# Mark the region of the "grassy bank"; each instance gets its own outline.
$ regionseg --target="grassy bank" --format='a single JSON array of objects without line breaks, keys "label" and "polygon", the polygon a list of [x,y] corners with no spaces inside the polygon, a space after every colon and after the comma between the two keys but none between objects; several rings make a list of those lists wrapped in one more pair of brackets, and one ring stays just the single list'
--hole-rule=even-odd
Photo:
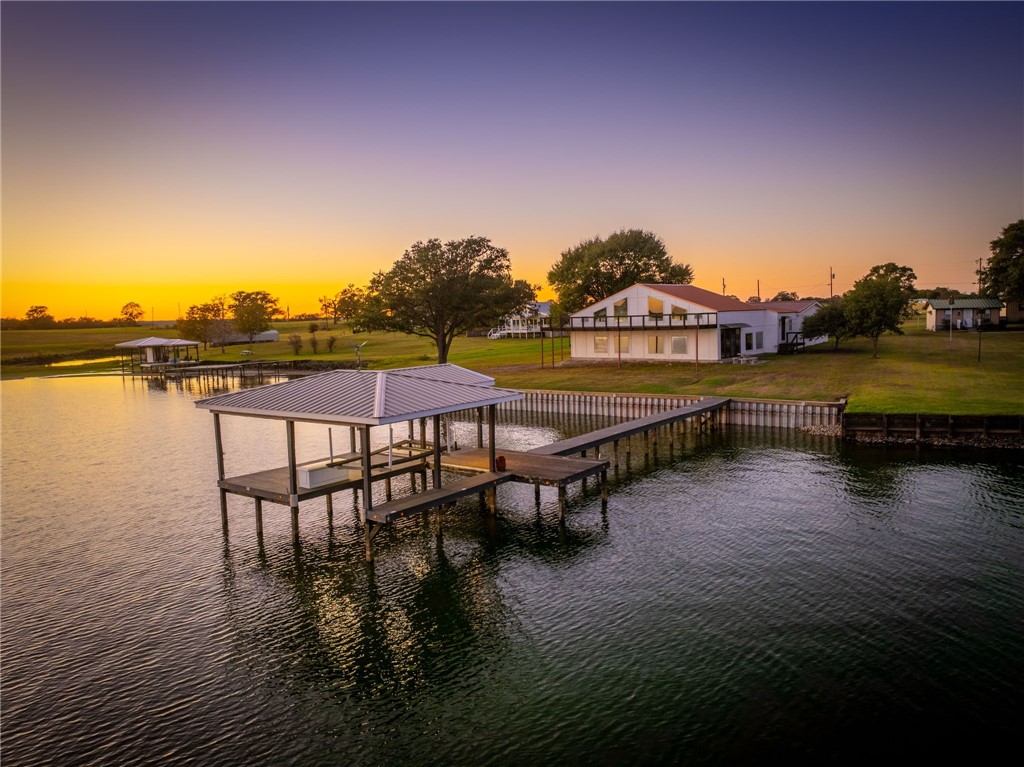
[{"label": "grassy bank", "polygon": [[[983,333],[981,362],[977,362],[978,336],[970,332],[950,336],[914,327],[903,337],[883,337],[878,359],[872,358],[870,341],[859,339],[842,345],[837,353],[829,345],[812,348],[797,356],[766,355],[758,365],[625,363],[621,368],[614,363],[570,363],[550,368],[550,345],[547,367],[540,368],[540,342],[535,339],[490,340],[484,337],[456,338],[449,361],[494,376],[501,387],[620,392],[671,393],[827,401],[847,397],[852,411],[987,414],[1018,414],[1024,412],[1024,332]],[[361,357],[372,368],[388,368],[428,364],[436,359],[432,342],[416,337],[382,333],[353,334],[343,327],[317,333],[321,353],[312,354],[307,322],[275,323],[283,339],[276,343],[205,350],[202,358],[218,362],[281,359],[355,360],[353,343],[362,344]],[[12,358],[51,353],[73,354],[101,348],[112,350],[115,343],[155,334],[151,328],[114,328],[89,330],[13,331],[2,333],[2,378],[109,370],[109,362],[62,368],[8,364]],[[299,333],[303,340],[303,351],[296,356],[287,342],[290,333]],[[326,352],[326,337],[336,336],[334,352]],[[168,338],[174,331],[162,330],[157,334]]]}]

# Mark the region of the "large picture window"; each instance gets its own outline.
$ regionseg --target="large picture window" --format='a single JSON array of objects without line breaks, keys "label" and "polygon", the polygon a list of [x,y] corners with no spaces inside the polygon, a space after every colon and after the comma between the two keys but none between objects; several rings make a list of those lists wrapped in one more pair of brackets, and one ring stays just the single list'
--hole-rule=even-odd
[{"label": "large picture window", "polygon": [[595,354],[607,354],[608,350],[608,335],[595,335],[593,338],[593,350]]},{"label": "large picture window", "polygon": [[620,336],[615,336],[615,351],[618,353],[628,353],[630,349],[630,335],[622,335]]},{"label": "large picture window", "polygon": [[648,336],[648,354],[664,354],[664,338],[659,335],[654,335],[652,336]]},{"label": "large picture window", "polygon": [[687,354],[687,336],[673,336],[671,339],[671,353],[674,355],[680,355]]}]

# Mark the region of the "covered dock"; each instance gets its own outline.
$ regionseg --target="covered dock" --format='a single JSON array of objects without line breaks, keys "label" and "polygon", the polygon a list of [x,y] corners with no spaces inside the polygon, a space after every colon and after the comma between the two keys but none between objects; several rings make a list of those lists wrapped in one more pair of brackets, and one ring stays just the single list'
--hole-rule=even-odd
[{"label": "covered dock", "polygon": [[158,373],[170,367],[194,363],[199,361],[199,342],[177,338],[173,339],[157,337],[150,337],[119,343],[115,345],[121,356],[121,367],[122,375],[144,375],[148,373]]},{"label": "covered dock", "polygon": [[[310,498],[326,497],[329,516],[332,512],[332,493],[347,489],[361,490],[367,560],[373,559],[373,540],[382,526],[406,516],[453,503],[458,498],[479,492],[494,513],[496,486],[511,480],[560,485],[560,500],[564,499],[564,483],[602,472],[609,462],[567,459],[561,474],[551,472],[551,458],[547,475],[515,472],[515,459],[498,456],[494,440],[497,405],[521,399],[523,393],[494,387],[494,379],[454,365],[446,364],[383,371],[339,370],[290,381],[211,397],[195,403],[213,414],[222,520],[226,530],[228,493],[255,499],[257,533],[262,534],[262,503],[266,501],[291,507],[293,540],[298,541],[299,503]],[[227,415],[283,420],[287,439],[287,465],[236,476],[226,475],[220,418]],[[328,457],[299,465],[296,455],[295,422],[317,423],[350,428],[350,450],[337,456],[331,445]],[[472,464],[442,450],[441,419],[445,414],[473,410],[477,413],[477,445]],[[391,479],[408,474],[413,493],[403,498],[392,498]],[[388,426],[388,446],[373,450],[371,429]],[[442,469],[473,475],[442,486]],[[386,501],[374,505],[373,482],[385,482]],[[408,423],[408,438],[394,443],[392,425]],[[484,445],[483,428],[485,407],[488,438]],[[422,491],[416,492],[416,477],[422,479]],[[426,422],[432,422],[432,434],[428,440]],[[432,475],[432,488],[427,488],[427,471]],[[418,439],[413,426],[417,421],[420,425]]]}]

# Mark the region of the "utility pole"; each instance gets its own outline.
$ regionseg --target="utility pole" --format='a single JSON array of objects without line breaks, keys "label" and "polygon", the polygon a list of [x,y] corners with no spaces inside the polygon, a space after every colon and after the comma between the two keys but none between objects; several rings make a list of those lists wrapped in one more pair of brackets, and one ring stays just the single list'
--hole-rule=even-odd
[{"label": "utility pole", "polygon": [[761,298],[760,289],[759,278],[757,281],[757,293],[758,301],[760,304]]},{"label": "utility pole", "polygon": [[722,279],[722,295],[725,296],[726,294],[726,282],[724,276]]},{"label": "utility pole", "polygon": [[833,286],[833,281],[836,276],[834,272],[832,267],[830,265],[829,269],[830,273],[830,299],[834,297]]},{"label": "utility pole", "polygon": [[[978,295],[982,295],[983,291],[982,266],[982,260],[983,260],[980,256],[977,260],[978,266],[976,273],[977,277]],[[979,362],[980,360],[980,349],[979,351]]]}]

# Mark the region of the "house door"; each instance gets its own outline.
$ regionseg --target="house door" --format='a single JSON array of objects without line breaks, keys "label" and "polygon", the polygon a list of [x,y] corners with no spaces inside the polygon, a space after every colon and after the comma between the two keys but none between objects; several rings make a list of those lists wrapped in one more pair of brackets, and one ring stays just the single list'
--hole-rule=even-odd
[{"label": "house door", "polygon": [[740,346],[741,332],[739,328],[721,328],[720,333],[720,339],[721,359],[732,358],[740,355]]},{"label": "house door", "polygon": [[779,318],[779,337],[778,342],[781,344],[787,342],[787,326],[789,318],[784,316]]}]

